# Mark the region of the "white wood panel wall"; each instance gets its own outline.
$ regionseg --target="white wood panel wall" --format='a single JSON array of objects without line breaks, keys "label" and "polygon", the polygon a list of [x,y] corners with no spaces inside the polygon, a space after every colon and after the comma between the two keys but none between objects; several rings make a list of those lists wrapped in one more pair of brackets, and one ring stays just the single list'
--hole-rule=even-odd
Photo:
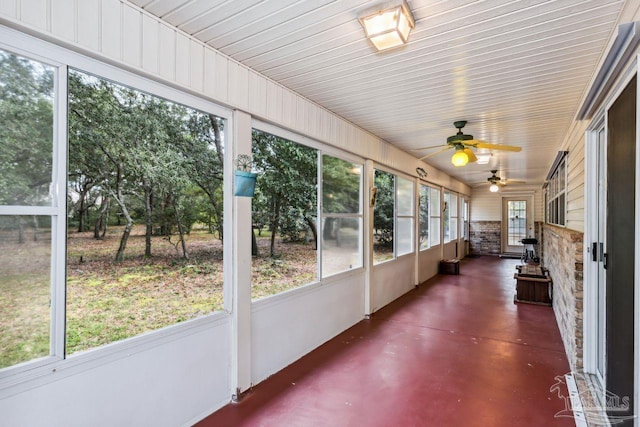
[{"label": "white wood panel wall", "polygon": [[168,25],[137,7],[121,0],[1,0],[0,5],[0,23],[36,34],[85,54],[127,68],[233,108],[240,109],[260,118],[285,127],[318,140],[415,176],[415,168],[421,166],[429,172],[429,181],[464,194],[470,194],[470,188],[334,114]]},{"label": "white wood panel wall", "polygon": [[566,220],[566,228],[578,231],[584,232],[584,217],[585,213],[584,209],[585,167],[585,134],[589,121],[574,121],[569,129],[561,150],[565,150],[569,152],[567,156],[567,192],[566,199],[567,203]]},{"label": "white wood panel wall", "polygon": [[487,186],[478,187],[473,189],[470,201],[470,217],[471,221],[501,221],[502,197],[509,196],[509,193],[515,194],[534,191],[534,221],[543,221],[544,217],[544,208],[543,193],[540,186],[515,185],[508,185],[497,193],[490,193]]}]

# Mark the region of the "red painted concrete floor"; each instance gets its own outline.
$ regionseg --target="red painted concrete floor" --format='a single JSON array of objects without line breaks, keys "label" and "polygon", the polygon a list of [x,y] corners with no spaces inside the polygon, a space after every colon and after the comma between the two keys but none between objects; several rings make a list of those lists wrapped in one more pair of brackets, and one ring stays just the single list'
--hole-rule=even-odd
[{"label": "red painted concrete floor", "polygon": [[[567,373],[569,368],[552,309],[548,307],[513,303],[515,266],[519,261],[488,257],[462,260],[459,276],[437,276],[343,333],[255,387],[245,395],[240,403],[227,405],[201,422],[197,426],[455,426],[576,426],[572,418],[554,416],[565,409],[565,401],[549,390],[556,382],[555,377]],[[567,396],[566,388],[562,387],[561,396]]]}]

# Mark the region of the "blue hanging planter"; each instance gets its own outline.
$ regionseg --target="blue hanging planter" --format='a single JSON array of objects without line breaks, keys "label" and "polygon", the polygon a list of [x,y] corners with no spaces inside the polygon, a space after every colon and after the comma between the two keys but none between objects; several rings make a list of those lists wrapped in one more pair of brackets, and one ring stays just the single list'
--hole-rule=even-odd
[{"label": "blue hanging planter", "polygon": [[256,183],[257,173],[235,170],[235,188],[234,195],[242,197],[253,197]]}]

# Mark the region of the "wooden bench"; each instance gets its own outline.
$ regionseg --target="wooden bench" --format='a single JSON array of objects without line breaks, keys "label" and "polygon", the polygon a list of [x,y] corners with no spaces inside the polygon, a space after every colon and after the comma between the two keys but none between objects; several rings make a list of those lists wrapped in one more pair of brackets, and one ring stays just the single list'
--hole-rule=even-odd
[{"label": "wooden bench", "polygon": [[552,281],[548,274],[548,270],[536,265],[525,264],[516,266],[518,272],[513,276],[516,280],[516,294],[514,297],[514,302],[519,303],[525,303],[552,306]]}]

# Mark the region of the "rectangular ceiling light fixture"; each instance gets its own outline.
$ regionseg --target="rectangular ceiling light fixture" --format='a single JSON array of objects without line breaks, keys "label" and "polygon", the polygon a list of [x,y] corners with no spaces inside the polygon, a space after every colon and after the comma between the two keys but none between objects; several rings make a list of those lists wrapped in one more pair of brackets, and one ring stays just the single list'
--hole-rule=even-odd
[{"label": "rectangular ceiling light fixture", "polygon": [[410,31],[414,28],[415,24],[414,19],[406,1],[392,2],[378,6],[373,13],[369,13],[359,18],[359,20],[365,31],[366,36],[373,44],[378,51],[381,51],[403,45],[407,43]]}]

